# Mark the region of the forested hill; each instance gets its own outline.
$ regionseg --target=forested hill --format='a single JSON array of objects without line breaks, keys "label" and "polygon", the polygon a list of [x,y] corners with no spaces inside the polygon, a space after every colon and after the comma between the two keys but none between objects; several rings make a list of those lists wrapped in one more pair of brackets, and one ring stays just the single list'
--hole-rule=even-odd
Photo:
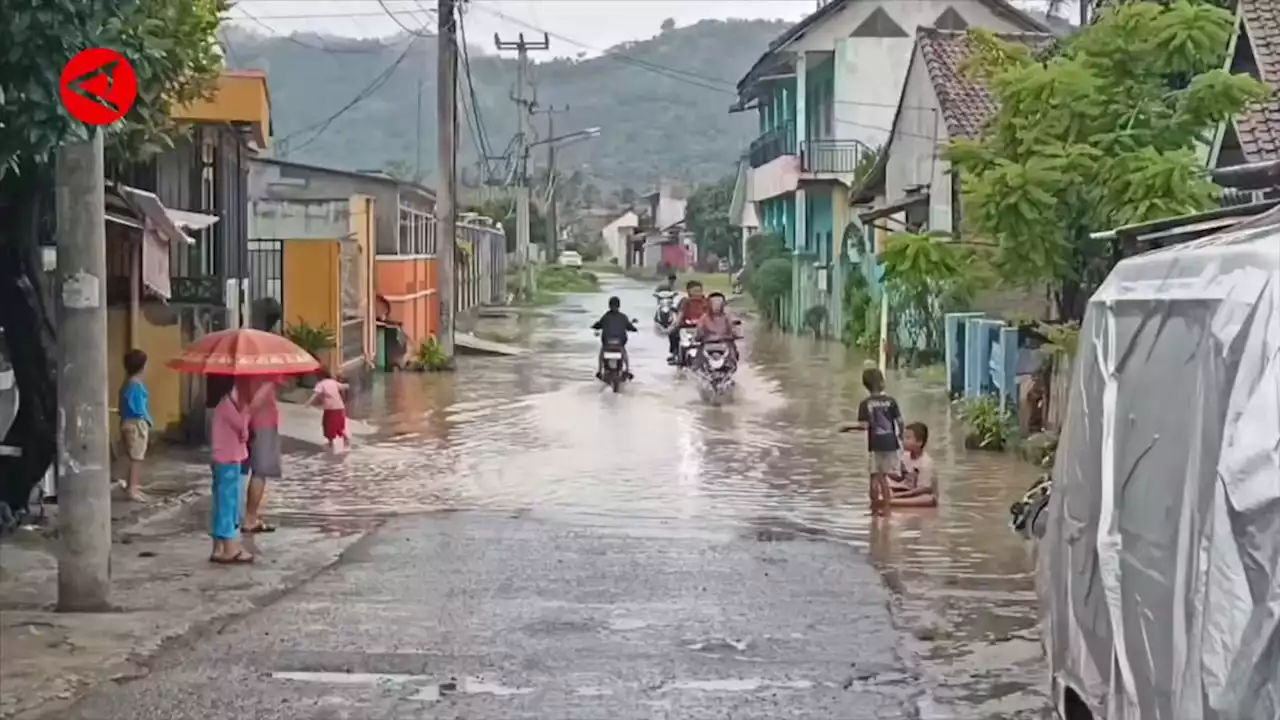
[{"label": "forested hill", "polygon": [[[562,170],[576,169],[604,189],[644,189],[663,177],[694,182],[720,178],[729,172],[756,129],[752,113],[729,114],[735,83],[787,24],[780,21],[704,21],[688,27],[667,29],[651,39],[616,46],[598,57],[537,62],[531,71],[540,105],[569,106],[569,111],[555,116],[556,135],[587,127],[601,127],[601,137],[566,148],[562,154]],[[267,36],[233,26],[227,31],[228,61],[236,69],[258,69],[268,72],[275,139],[287,159],[352,169],[399,168],[402,174],[418,166],[424,179],[431,181],[435,165],[436,62],[434,37],[404,36],[379,40],[353,40],[309,35]],[[517,116],[510,95],[516,79],[515,58],[475,47],[480,38],[469,38],[471,78],[492,156],[504,154],[516,128]],[[460,150],[468,183],[478,179],[478,149],[463,119]],[[546,137],[546,114],[534,118],[539,137]],[[551,38],[554,47],[565,47],[567,39]]]}]

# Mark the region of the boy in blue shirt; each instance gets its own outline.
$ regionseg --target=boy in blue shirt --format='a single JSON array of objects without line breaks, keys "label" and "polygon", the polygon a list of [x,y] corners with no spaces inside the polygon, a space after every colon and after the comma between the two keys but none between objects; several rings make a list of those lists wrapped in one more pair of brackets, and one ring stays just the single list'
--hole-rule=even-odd
[{"label": "boy in blue shirt", "polygon": [[120,391],[119,405],[121,444],[128,461],[128,474],[125,488],[128,498],[135,502],[145,502],[146,498],[141,489],[142,468],[148,447],[150,431],[154,424],[149,409],[149,393],[142,379],[147,361],[147,354],[139,349],[133,349],[124,354],[123,363],[127,377]]}]

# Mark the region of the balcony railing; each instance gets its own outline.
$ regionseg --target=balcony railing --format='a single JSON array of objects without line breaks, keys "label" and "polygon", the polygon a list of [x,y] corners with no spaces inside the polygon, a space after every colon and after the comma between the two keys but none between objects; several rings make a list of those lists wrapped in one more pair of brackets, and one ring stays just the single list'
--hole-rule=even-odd
[{"label": "balcony railing", "polygon": [[813,173],[851,174],[855,172],[871,151],[865,144],[857,140],[820,139],[807,141],[801,147],[801,168],[803,172]]},{"label": "balcony railing", "polygon": [[780,156],[796,154],[795,126],[793,122],[787,122],[761,135],[751,143],[749,151],[749,160],[752,168],[758,168]]}]

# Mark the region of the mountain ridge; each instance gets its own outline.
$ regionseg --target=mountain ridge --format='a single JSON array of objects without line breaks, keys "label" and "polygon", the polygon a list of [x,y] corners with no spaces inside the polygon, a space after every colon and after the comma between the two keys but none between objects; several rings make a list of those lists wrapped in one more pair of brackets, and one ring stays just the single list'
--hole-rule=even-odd
[{"label": "mountain ridge", "polygon": [[[667,29],[652,38],[621,43],[596,56],[533,60],[529,74],[539,108],[569,107],[554,117],[556,136],[591,127],[601,127],[601,137],[560,148],[558,171],[575,172],[606,191],[641,190],[665,179],[690,184],[718,179],[729,173],[757,130],[753,115],[729,113],[737,79],[790,23],[760,20],[705,20],[689,26]],[[337,38],[314,34],[264,35],[232,25],[223,31],[230,67],[266,71],[272,100],[275,152],[284,159],[354,170],[391,167],[430,183],[435,173],[436,37],[427,33],[372,39]],[[507,157],[488,164],[498,182],[512,168],[510,145],[517,130],[518,114],[510,96],[517,78],[515,58],[469,51],[467,61],[487,144],[475,141],[466,75],[460,62],[459,164],[463,183],[479,185],[485,175],[477,158],[482,154]],[[543,171],[545,147],[531,151],[530,172],[535,178]],[[532,117],[534,137],[546,139],[547,114]]]}]

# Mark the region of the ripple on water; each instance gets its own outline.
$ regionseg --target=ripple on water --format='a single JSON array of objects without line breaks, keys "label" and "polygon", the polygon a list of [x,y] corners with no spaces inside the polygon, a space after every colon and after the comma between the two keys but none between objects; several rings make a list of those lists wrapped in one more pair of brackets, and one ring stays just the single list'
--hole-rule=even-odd
[{"label": "ripple on water", "polygon": [[[885,521],[871,522],[865,507],[867,463],[863,438],[830,432],[862,399],[860,360],[811,340],[764,335],[751,338],[734,403],[714,409],[701,405],[692,387],[665,364],[665,339],[642,327],[629,344],[636,380],[617,397],[592,380],[597,342],[586,328],[596,311],[593,298],[574,297],[575,306],[522,324],[537,352],[515,358],[461,358],[459,372],[449,375],[379,375],[374,387],[352,410],[379,428],[356,452],[339,456],[291,455],[289,477],[277,483],[272,503],[299,521],[321,523],[347,518],[453,509],[527,511],[630,526],[719,528],[765,542],[826,540],[840,542],[867,553],[896,597],[897,618],[914,638],[937,681],[933,708],[955,718],[1032,717],[1044,708],[1046,682],[1035,628],[1033,558],[1007,526],[1008,501],[1032,480],[1035,470],[1006,456],[966,451],[943,392],[904,376],[891,377],[891,387],[910,420],[923,419],[931,428],[930,449],[940,470],[943,498],[940,509],[901,511]],[[648,290],[622,291],[624,307],[648,307]]]}]

